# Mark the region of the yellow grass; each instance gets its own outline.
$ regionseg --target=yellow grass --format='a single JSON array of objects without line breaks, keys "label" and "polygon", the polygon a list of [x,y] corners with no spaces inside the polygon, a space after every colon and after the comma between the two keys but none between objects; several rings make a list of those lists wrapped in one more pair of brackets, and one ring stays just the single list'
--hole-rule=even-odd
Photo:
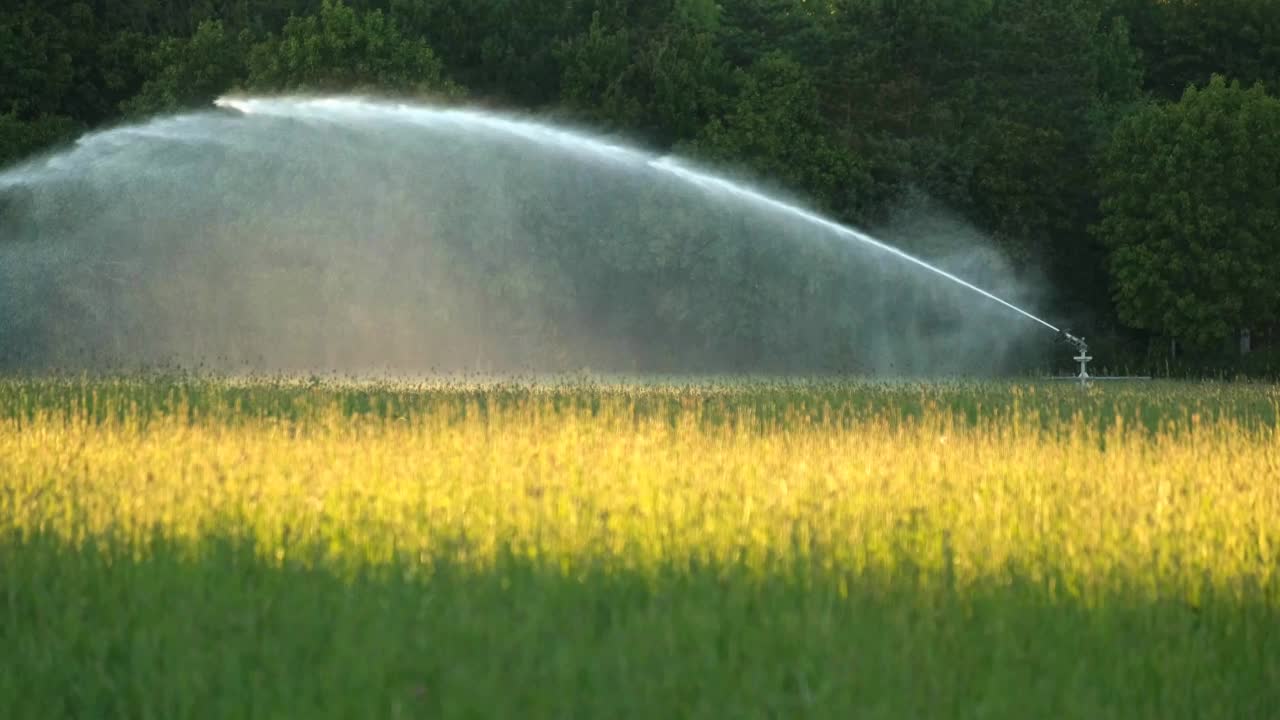
[{"label": "yellow grass", "polygon": [[0,669],[0,717],[511,717],[706,718],[747,717],[1218,718],[1269,717],[1280,704],[1280,396],[1268,386],[1154,384],[1103,387],[750,382],[714,386],[382,386],[141,378],[118,380],[0,380]]},{"label": "yellow grass", "polygon": [[50,531],[71,539],[110,532],[117,537],[160,529],[170,536],[193,539],[217,530],[251,534],[279,560],[294,546],[319,546],[361,562],[386,560],[394,553],[431,553],[464,537],[468,562],[488,563],[495,548],[515,546],[531,557],[554,559],[568,570],[585,559],[638,569],[657,562],[704,559],[744,563],[765,572],[771,558],[800,554],[836,570],[895,570],[905,556],[921,568],[947,572],[959,584],[998,581],[1012,569],[1033,575],[1051,566],[1066,586],[1060,590],[1086,599],[1098,589],[1175,587],[1189,593],[1206,581],[1226,590],[1246,581],[1267,586],[1280,564],[1280,432],[1224,420],[1150,432],[1119,419],[1105,431],[1083,417],[1043,424],[1035,409],[1019,409],[966,423],[939,409],[909,424],[872,412],[848,428],[812,422],[800,409],[753,431],[751,409],[740,411],[737,424],[699,425],[695,405],[675,419],[636,417],[627,396],[608,397],[597,414],[552,409],[551,400],[535,395],[515,406],[460,418],[451,409],[417,414],[410,419],[345,417],[337,407],[322,407],[300,421],[229,415],[187,422],[183,411],[142,422],[127,410],[123,421],[91,422],[84,411],[68,420],[49,411],[0,423],[0,521],[17,529]]}]

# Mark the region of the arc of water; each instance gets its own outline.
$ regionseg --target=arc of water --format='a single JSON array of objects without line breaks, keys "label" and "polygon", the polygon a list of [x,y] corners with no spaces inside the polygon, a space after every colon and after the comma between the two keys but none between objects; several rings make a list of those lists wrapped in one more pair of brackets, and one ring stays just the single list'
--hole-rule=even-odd
[{"label": "arc of water", "polygon": [[920,267],[958,284],[1000,304],[1056,332],[1061,332],[1059,328],[997,296],[957,276],[857,230],[840,224],[797,206],[789,204],[724,179],[689,169],[666,158],[662,158],[649,163],[654,167],[670,172],[688,181],[704,187],[711,186],[755,203],[760,204],[820,226],[838,235],[861,242]]},{"label": "arc of water", "polygon": [[393,115],[410,122],[447,121],[464,122],[536,142],[584,147],[601,156],[641,163],[699,187],[729,194],[757,205],[801,219],[847,239],[859,242],[924,269],[981,295],[1057,333],[1062,333],[1058,327],[974,284],[856,229],[840,224],[799,206],[785,202],[733,181],[683,165],[669,158],[655,158],[637,150],[576,133],[524,120],[516,120],[470,110],[425,108],[401,104],[380,103],[354,98],[271,99],[225,97],[215,101],[218,106],[235,109],[246,114],[262,114],[282,116],[314,116],[325,112],[352,115],[367,115],[373,112]]},{"label": "arc of water", "polygon": [[[536,142],[589,150],[596,155],[622,161],[640,163],[698,187],[728,194],[766,208],[798,218],[847,239],[859,242],[928,271],[979,294],[1057,333],[1062,332],[1058,327],[972,283],[856,229],[838,223],[802,207],[782,201],[746,186],[709,173],[694,169],[669,158],[657,158],[628,147],[603,141],[589,136],[525,120],[512,119],[471,110],[435,108],[376,102],[353,97],[303,98],[247,98],[223,97],[215,101],[215,105],[250,115],[255,114],[328,120],[375,115],[382,119],[421,124],[440,121],[465,123]],[[157,132],[159,128],[147,128],[127,132]]]}]

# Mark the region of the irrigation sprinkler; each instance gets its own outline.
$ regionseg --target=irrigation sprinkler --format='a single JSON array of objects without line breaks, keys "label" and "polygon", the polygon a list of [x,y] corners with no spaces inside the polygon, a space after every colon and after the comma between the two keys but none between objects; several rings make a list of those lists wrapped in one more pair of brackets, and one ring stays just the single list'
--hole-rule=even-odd
[{"label": "irrigation sprinkler", "polygon": [[1090,377],[1087,368],[1088,363],[1093,359],[1088,353],[1088,346],[1084,339],[1063,331],[1063,335],[1066,340],[1077,348],[1079,354],[1074,358],[1079,364],[1081,368],[1077,377],[1083,387],[1087,385]]},{"label": "irrigation sprinkler", "polygon": [[1088,364],[1093,358],[1089,353],[1088,346],[1084,338],[1075,336],[1065,331],[1059,331],[1062,338],[1075,347],[1077,354],[1073,359],[1079,363],[1079,374],[1072,376],[1061,376],[1050,378],[1056,380],[1065,380],[1078,381],[1082,388],[1087,388],[1093,381],[1113,381],[1118,380],[1139,381],[1150,380],[1151,376],[1091,376],[1088,371]]}]

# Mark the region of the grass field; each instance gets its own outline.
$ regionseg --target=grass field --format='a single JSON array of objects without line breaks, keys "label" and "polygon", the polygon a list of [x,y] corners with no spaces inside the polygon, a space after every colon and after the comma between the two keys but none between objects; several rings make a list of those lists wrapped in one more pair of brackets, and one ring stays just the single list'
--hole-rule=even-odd
[{"label": "grass field", "polygon": [[0,379],[0,717],[516,718],[1280,718],[1280,389],[1268,386],[1147,383],[1081,389],[1070,385],[787,383],[384,385],[144,378],[132,380]]}]

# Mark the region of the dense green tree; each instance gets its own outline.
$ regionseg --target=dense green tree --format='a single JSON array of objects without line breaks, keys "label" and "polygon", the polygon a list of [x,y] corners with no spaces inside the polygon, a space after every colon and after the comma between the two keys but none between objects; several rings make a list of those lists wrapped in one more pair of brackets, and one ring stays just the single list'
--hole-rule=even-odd
[{"label": "dense green tree", "polygon": [[0,12],[0,112],[9,112],[26,119],[52,115],[69,117],[79,124],[93,126],[115,119],[119,103],[136,92],[143,80],[143,71],[137,60],[153,41],[136,29],[114,26],[95,3],[54,0],[47,2],[20,2],[12,11]]},{"label": "dense green tree", "polygon": [[[1106,20],[1096,0],[1069,0],[1048,4],[1034,0],[999,0],[984,49],[978,91],[983,114],[976,136],[982,152],[976,160],[970,190],[980,223],[991,230],[1011,253],[1063,271],[1059,276],[1077,286],[1090,280],[1090,268],[1070,268],[1078,257],[1095,201],[1090,159],[1104,130],[1096,129],[1112,118],[1106,107],[1131,102],[1138,96],[1137,56],[1127,47],[1127,29],[1122,22]],[[1102,288],[1085,289],[1091,295]]]},{"label": "dense green tree", "polygon": [[290,17],[280,37],[272,36],[255,46],[249,55],[249,84],[255,88],[283,90],[376,90],[404,93],[428,92],[454,94],[460,89],[446,78],[442,63],[428,44],[405,34],[396,19],[377,9],[359,12],[337,0],[324,0],[318,15]]},{"label": "dense green tree", "polygon": [[720,4],[717,23],[727,55],[738,67],[747,67],[772,52],[781,51],[807,65],[826,48],[826,38],[820,23],[825,2],[809,2],[805,0],[728,0]]},{"label": "dense green tree", "polygon": [[46,116],[30,120],[21,120],[15,114],[0,114],[0,169],[25,157],[71,138],[80,128],[72,119],[61,116]]},{"label": "dense green tree", "polygon": [[1109,247],[1116,307],[1124,322],[1204,347],[1239,329],[1274,321],[1280,313],[1280,211],[1275,202],[1280,193],[1280,114],[1280,100],[1267,95],[1259,84],[1248,90],[1217,75],[1206,88],[1190,88],[1178,103],[1152,105],[1126,119],[1117,130],[1103,162],[1104,216],[1096,231]]},{"label": "dense green tree", "polygon": [[829,131],[818,110],[818,94],[812,80],[800,64],[780,52],[767,54],[747,70],[738,72],[735,100],[724,116],[712,119],[689,148],[698,155],[724,165],[745,167],[754,174],[794,188],[802,188],[823,207],[846,210],[858,206],[869,184],[869,177],[856,156],[840,151],[830,140]]},{"label": "dense green tree", "polygon": [[1177,100],[1189,84],[1204,85],[1214,73],[1249,84],[1264,82],[1270,92],[1280,91],[1280,3],[1268,0],[1114,0],[1111,12],[1124,16],[1133,28],[1134,42],[1144,55],[1146,70],[1146,88],[1158,98]]},{"label": "dense green tree", "polygon": [[578,0],[569,4],[559,0],[390,0],[390,7],[397,18],[403,18],[406,29],[429,42],[450,70],[450,76],[476,96],[524,107],[542,107],[559,103],[562,65],[557,49],[564,42],[582,33],[589,26],[594,11],[612,3],[633,8],[648,7],[651,3],[632,3],[613,0]]},{"label": "dense green tree", "polygon": [[63,99],[76,76],[64,21],[33,3],[25,3],[14,9],[0,14],[0,112],[13,114],[20,118],[30,118],[60,112]]},{"label": "dense green tree", "polygon": [[630,33],[626,28],[607,29],[597,12],[591,25],[585,33],[563,44],[560,54],[565,66],[561,82],[563,98],[591,120],[606,121],[615,126],[634,127],[641,124],[644,111],[640,98],[631,95],[624,82],[632,71],[633,59],[633,45]]},{"label": "dense green tree", "polygon": [[246,30],[237,37],[228,32],[220,20],[208,20],[199,25],[194,35],[189,38],[166,38],[148,57],[150,77],[138,94],[122,105],[126,113],[133,115],[142,115],[207,104],[223,93],[244,81],[248,71],[244,55],[251,41]]},{"label": "dense green tree", "polygon": [[692,18],[676,16],[654,33],[641,34],[624,27],[608,30],[598,12],[586,32],[562,46],[561,53],[565,67],[561,93],[565,104],[600,127],[622,130],[665,148],[679,140],[697,135],[710,119],[723,110],[731,81],[731,69],[717,46],[713,35]]},{"label": "dense green tree", "polygon": [[833,0],[831,13],[823,20],[826,31],[813,46],[823,49],[813,64],[823,107],[843,148],[867,159],[874,179],[874,204],[885,208],[910,189],[921,191],[960,211],[970,210],[969,181],[977,152],[974,131],[982,112],[977,103],[979,56],[989,3],[984,1],[939,3],[934,0]]}]

